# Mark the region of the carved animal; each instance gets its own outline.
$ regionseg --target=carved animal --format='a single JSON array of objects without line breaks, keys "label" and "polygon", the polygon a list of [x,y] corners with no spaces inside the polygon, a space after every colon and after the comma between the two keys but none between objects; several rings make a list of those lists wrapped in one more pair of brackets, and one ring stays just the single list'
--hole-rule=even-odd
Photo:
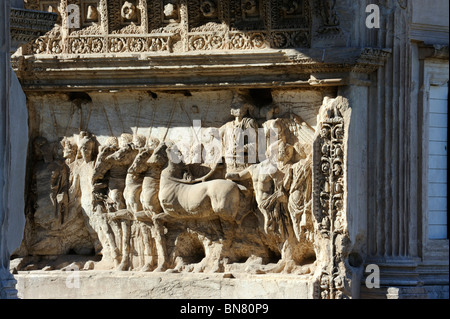
[{"label": "carved animal", "polygon": [[170,148],[163,142],[155,151],[150,161],[163,164],[164,168],[161,174],[159,197],[164,213],[157,215],[157,219],[172,217],[178,219],[201,218],[210,218],[216,216],[226,220],[235,221],[239,223],[249,212],[246,208],[250,207],[249,200],[244,197],[238,185],[234,182],[227,180],[215,180],[199,183],[198,180],[188,181],[183,179],[183,175],[186,169],[182,162],[176,163],[169,158],[170,152],[174,152],[174,148]]}]

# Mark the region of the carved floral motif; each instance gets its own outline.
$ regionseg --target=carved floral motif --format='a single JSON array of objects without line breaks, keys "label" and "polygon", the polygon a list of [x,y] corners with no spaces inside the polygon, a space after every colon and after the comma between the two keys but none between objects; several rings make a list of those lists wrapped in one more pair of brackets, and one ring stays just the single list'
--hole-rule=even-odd
[{"label": "carved floral motif", "polygon": [[[115,0],[111,1],[99,0],[48,1],[30,0],[25,3],[26,8],[38,8],[42,10],[53,10],[61,16],[55,28],[63,30],[63,36],[54,41],[52,32],[42,37],[46,47],[35,45],[28,46],[29,53],[40,54],[62,54],[66,53],[83,54],[130,52],[136,52],[220,50],[245,50],[269,48],[281,49],[299,47],[309,47],[311,40],[311,12],[309,1],[303,0],[290,1],[232,0],[223,1],[207,0],[191,0],[184,2],[176,0]],[[139,35],[139,39],[128,40],[121,35]],[[178,38],[184,45],[173,46],[179,41],[166,41],[170,38]],[[98,40],[82,38],[84,36],[95,36]],[[75,5],[79,10],[73,10]],[[116,37],[110,38],[113,33]]]},{"label": "carved floral motif", "polygon": [[125,1],[121,9],[121,17],[127,20],[135,20],[137,17],[137,9],[135,5],[127,1]]},{"label": "carved floral motif", "polygon": [[344,206],[344,139],[345,135],[343,114],[336,102],[333,99],[322,113],[326,114],[322,118],[319,125],[318,138],[315,143],[315,153],[317,160],[315,171],[315,205],[314,214],[316,219],[319,232],[322,237],[322,247],[327,247],[328,255],[319,278],[320,284],[320,295],[322,299],[336,299],[347,298],[348,294],[346,285],[347,281],[342,253],[337,249],[340,241],[347,237],[347,233]]}]

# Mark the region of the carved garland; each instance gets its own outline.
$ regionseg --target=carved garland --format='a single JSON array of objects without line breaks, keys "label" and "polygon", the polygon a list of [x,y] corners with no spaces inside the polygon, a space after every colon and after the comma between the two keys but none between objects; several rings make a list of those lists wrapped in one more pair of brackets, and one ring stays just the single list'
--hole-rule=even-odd
[{"label": "carved garland", "polygon": [[320,297],[323,299],[337,299],[348,298],[347,287],[347,281],[343,254],[337,247],[341,247],[340,242],[346,238],[346,226],[344,206],[344,130],[344,119],[340,111],[335,107],[327,110],[327,114],[320,124],[320,132],[318,138],[315,143],[315,154],[320,161],[316,161],[315,168],[315,207],[314,211],[318,230],[320,234],[322,243],[321,247],[326,249],[326,261],[323,266],[319,279],[320,289]]}]

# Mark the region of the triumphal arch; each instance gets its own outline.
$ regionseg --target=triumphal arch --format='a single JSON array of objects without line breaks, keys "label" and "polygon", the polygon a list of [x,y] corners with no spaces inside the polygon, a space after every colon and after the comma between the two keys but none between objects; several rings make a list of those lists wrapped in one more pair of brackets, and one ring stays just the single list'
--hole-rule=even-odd
[{"label": "triumphal arch", "polygon": [[[75,268],[83,275],[103,272],[116,277],[160,278],[152,297],[166,296],[160,287],[168,280],[188,281],[192,291],[182,288],[192,297],[203,297],[198,279],[210,276],[202,282],[209,296],[230,297],[292,297],[334,299],[360,297],[368,263],[378,265],[388,286],[400,271],[403,283],[416,281],[418,248],[413,244],[419,233],[410,224],[420,218],[405,185],[415,165],[412,154],[414,128],[410,124],[407,80],[411,77],[407,18],[412,6],[406,1],[387,1],[378,7],[382,11],[378,27],[367,23],[369,1],[331,0],[24,0],[24,10],[55,12],[59,16],[52,30],[19,48],[12,58],[12,66],[27,96],[29,136],[24,237],[20,248],[15,251],[11,262],[28,291],[34,289],[27,279],[34,272],[43,276]],[[94,290],[82,286],[77,289],[56,290],[87,297]],[[379,188],[384,171],[394,180]],[[239,289],[234,277],[254,284]],[[276,291],[268,288],[273,281],[278,282]],[[379,207],[381,199],[391,206]],[[219,281],[220,290],[211,288]]]}]

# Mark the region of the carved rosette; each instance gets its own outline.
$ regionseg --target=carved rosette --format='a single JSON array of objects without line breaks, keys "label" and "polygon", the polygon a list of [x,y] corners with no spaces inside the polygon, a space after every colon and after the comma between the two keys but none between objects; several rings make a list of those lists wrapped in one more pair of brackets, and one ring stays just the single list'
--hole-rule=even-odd
[{"label": "carved rosette", "polygon": [[[38,42],[27,46],[27,54],[78,54],[176,52],[224,50],[284,49],[302,47],[310,47],[311,33],[312,9],[308,0],[272,0],[268,1],[256,0],[228,0],[224,1],[210,0],[72,0],[29,0],[25,2],[25,8],[53,12],[58,15],[58,21],[53,30],[40,38]],[[63,35],[58,37],[56,33]]]},{"label": "carved rosette", "polygon": [[334,105],[325,110],[325,115],[319,125],[319,131],[315,144],[315,158],[316,156],[314,175],[315,183],[315,206],[314,213],[316,221],[316,227],[321,239],[318,247],[326,252],[319,277],[320,293],[320,299],[337,299],[348,298],[347,287],[347,277],[343,253],[344,242],[347,238],[347,228],[344,205],[344,141],[345,133],[344,118],[339,108]]}]

